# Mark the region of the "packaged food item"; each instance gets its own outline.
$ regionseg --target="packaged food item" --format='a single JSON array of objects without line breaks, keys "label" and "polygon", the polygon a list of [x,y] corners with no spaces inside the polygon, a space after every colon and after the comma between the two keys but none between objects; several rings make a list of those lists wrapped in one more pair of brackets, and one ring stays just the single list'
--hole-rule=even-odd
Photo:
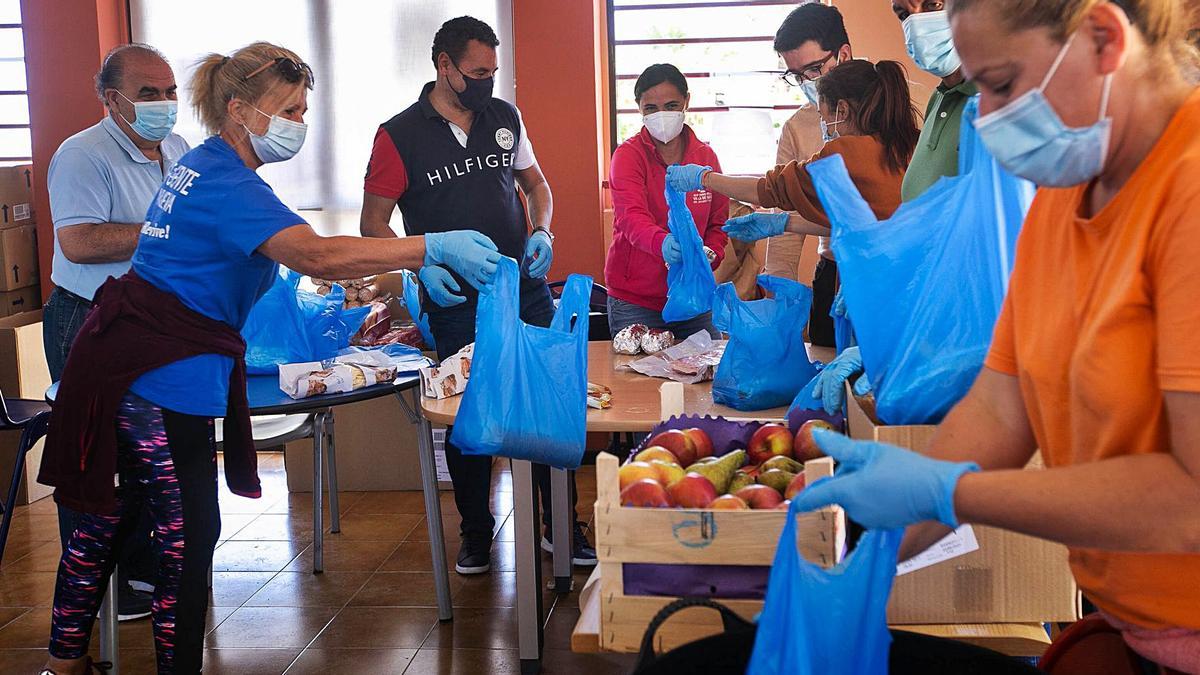
[{"label": "packaged food item", "polygon": [[643,352],[647,354],[655,354],[674,345],[675,343],[675,336],[669,330],[661,329],[649,329],[641,338],[641,347]]},{"label": "packaged food item", "polygon": [[280,388],[292,398],[299,399],[325,394],[344,393],[363,388],[394,381],[398,370],[386,355],[378,352],[357,352],[340,356],[328,361],[290,364],[281,364],[279,368]]},{"label": "packaged food item", "polygon": [[606,409],[612,406],[612,392],[609,387],[588,382],[587,403],[589,408],[600,409]]},{"label": "packaged food item", "polygon": [[380,302],[386,304],[390,299],[389,295],[380,292],[376,282],[375,276],[360,279],[338,280],[328,280],[316,278],[311,278],[312,283],[316,285],[316,293],[320,295],[328,295],[331,291],[334,284],[341,286],[344,290],[345,296],[344,306],[347,308],[360,307],[373,302]]},{"label": "packaged food item", "polygon": [[691,384],[712,379],[716,366],[719,364],[726,345],[726,341],[714,341],[708,333],[702,330],[676,345],[667,348],[658,353],[634,361],[623,366],[641,374]]},{"label": "packaged food item", "polygon": [[474,346],[472,342],[454,355],[444,359],[440,365],[419,369],[423,394],[428,398],[440,399],[453,397],[464,392],[469,379]]},{"label": "packaged food item", "polygon": [[621,354],[633,355],[640,354],[642,347],[642,339],[647,333],[649,329],[644,324],[633,324],[619,331],[614,337],[612,342],[614,352]]},{"label": "packaged food item", "polygon": [[379,346],[391,344],[402,344],[414,347],[426,352],[428,348],[424,341],[420,328],[410,323],[408,324],[403,324],[387,333],[374,342],[371,346]]},{"label": "packaged food item", "polygon": [[378,340],[391,331],[391,312],[385,303],[377,302],[370,302],[370,310],[359,330],[351,339],[351,344],[361,346],[372,346],[378,344]]}]

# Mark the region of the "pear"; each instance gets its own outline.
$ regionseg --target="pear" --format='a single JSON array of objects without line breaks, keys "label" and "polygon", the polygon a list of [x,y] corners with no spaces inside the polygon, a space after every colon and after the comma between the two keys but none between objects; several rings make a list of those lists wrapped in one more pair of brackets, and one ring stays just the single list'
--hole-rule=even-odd
[{"label": "pear", "polygon": [[700,474],[709,479],[719,494],[727,493],[736,470],[743,466],[746,460],[746,452],[740,449],[726,454],[715,461],[704,463],[697,463],[687,467],[687,472],[692,472]]},{"label": "pear", "polygon": [[756,480],[754,476],[748,473],[741,471],[735,473],[733,478],[730,483],[728,490],[730,494],[732,494],[745,487],[755,484]]},{"label": "pear", "polygon": [[782,495],[797,474],[779,469],[772,469],[761,473],[758,477],[758,483],[772,487]]},{"label": "pear", "polygon": [[804,469],[803,464],[789,457],[778,455],[760,464],[760,471],[763,472],[773,469],[777,469],[789,472],[795,474],[802,473]]}]

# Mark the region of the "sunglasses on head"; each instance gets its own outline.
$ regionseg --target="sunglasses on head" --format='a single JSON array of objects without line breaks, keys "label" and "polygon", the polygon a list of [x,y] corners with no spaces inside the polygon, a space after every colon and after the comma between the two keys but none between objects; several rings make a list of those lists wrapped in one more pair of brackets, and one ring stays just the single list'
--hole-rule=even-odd
[{"label": "sunglasses on head", "polygon": [[246,81],[274,66],[281,77],[287,82],[293,84],[303,81],[307,78],[307,88],[311,90],[316,82],[312,69],[305,63],[296,61],[288,57],[277,57],[261,66],[242,78]]}]

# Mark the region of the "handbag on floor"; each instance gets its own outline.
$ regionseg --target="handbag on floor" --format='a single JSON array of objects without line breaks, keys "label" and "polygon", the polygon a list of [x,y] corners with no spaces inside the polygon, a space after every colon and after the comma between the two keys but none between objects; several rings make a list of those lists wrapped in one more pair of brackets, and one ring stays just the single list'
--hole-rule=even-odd
[{"label": "handbag on floor", "polygon": [[[704,598],[682,598],[671,603],[658,612],[648,626],[642,642],[633,675],[677,675],[683,673],[703,673],[711,675],[741,675],[745,672],[754,642],[755,625],[744,619],[722,604]],[[659,628],[672,616],[678,612],[693,607],[710,608],[720,613],[724,631],[686,644],[661,654],[655,655],[654,642]]]},{"label": "handbag on floor", "polygon": [[527,324],[520,319],[520,276],[516,261],[506,257],[501,260],[492,284],[480,291],[476,320],[476,340],[470,374],[450,440],[466,454],[496,456],[533,461],[559,468],[578,469],[585,449],[586,431],[589,304],[593,280],[588,276],[570,275],[549,329]]},{"label": "handbag on floor", "polygon": [[668,228],[680,246],[682,261],[678,264],[670,266],[667,271],[667,300],[662,313],[663,320],[668,323],[687,321],[711,310],[716,286],[713,270],[703,249],[704,245],[691,212],[687,206],[685,193],[674,190],[668,186],[665,190],[665,196],[668,207]]}]

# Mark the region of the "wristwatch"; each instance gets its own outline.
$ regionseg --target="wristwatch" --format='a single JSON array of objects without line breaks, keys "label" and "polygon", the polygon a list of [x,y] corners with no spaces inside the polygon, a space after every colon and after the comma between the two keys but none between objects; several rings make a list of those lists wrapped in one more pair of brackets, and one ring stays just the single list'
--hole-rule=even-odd
[{"label": "wristwatch", "polygon": [[548,235],[552,244],[555,239],[554,235],[548,227],[540,226],[533,229],[535,233],[539,231],[543,232]]}]

